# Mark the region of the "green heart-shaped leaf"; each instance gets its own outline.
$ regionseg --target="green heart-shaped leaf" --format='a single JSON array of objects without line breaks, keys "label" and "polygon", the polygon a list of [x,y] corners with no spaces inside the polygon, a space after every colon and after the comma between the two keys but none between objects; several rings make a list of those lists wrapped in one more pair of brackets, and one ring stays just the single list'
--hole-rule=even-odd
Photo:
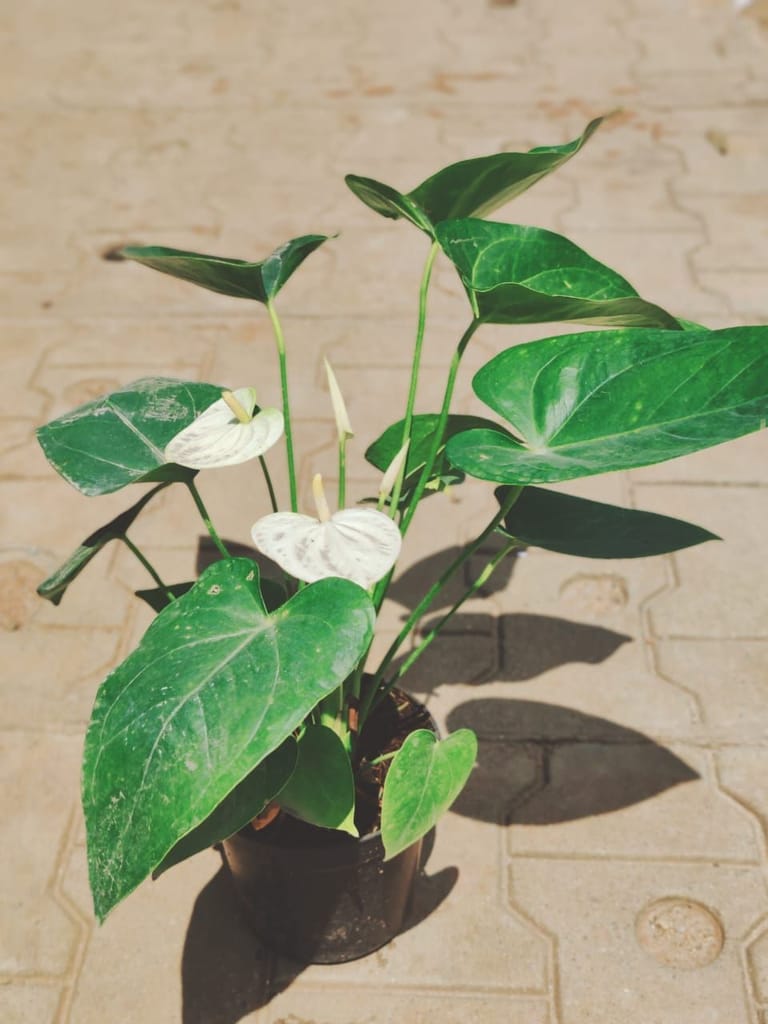
[{"label": "green heart-shaped leaf", "polygon": [[209,290],[230,296],[251,299],[264,303],[272,300],[306,258],[329,238],[324,235],[307,235],[290,240],[278,248],[262,261],[254,262],[215,256],[160,246],[129,246],[122,249],[119,255],[148,267],[192,283]]},{"label": "green heart-shaped leaf", "polygon": [[430,235],[434,235],[435,226],[447,219],[486,215],[526,190],[542,178],[551,173],[577,153],[604,119],[598,118],[589,123],[580,137],[563,145],[537,147],[525,153],[503,153],[461,161],[438,171],[410,192],[403,194],[392,187],[370,178],[347,174],[345,181],[352,192],[374,211],[388,218],[405,218]]},{"label": "green heart-shaped leaf", "polygon": [[96,554],[110,541],[123,537],[128,529],[151,499],[168,484],[161,484],[152,489],[128,509],[91,534],[56,571],[38,586],[37,592],[40,597],[50,601],[55,605],[59,604],[69,586]]},{"label": "green heart-shaped leaf", "polygon": [[286,784],[295,768],[297,757],[297,743],[291,736],[251,772],[228,794],[209,817],[180,840],[152,873],[152,878],[157,878],[169,868],[231,836],[245,826],[265,808],[267,804],[277,796]]},{"label": "green heart-shaped leaf", "polygon": [[[688,522],[650,512],[618,507],[536,487],[525,487],[506,517],[498,531],[525,544],[579,557],[600,558],[635,558],[668,553],[718,538],[715,534]],[[495,495],[502,505],[508,494],[508,488],[498,488]]]},{"label": "green heart-shaped leaf", "polygon": [[604,325],[679,328],[677,320],[661,308],[642,299],[625,279],[561,235],[540,228],[471,219],[445,221],[436,228],[437,240],[460,274],[476,316],[483,321],[493,323],[522,323],[578,321]]},{"label": "green heart-shaped leaf", "polygon": [[[420,414],[413,417],[410,444],[407,457],[404,484],[402,491],[404,497],[408,495],[429,455],[439,419],[439,414]],[[451,475],[451,483],[461,482],[463,474],[450,474],[450,468],[445,455],[446,441],[455,434],[471,429],[495,425],[490,421],[480,417],[453,415],[448,418],[443,441],[438,451],[430,481],[441,481]],[[404,420],[400,420],[386,429],[366,450],[365,459],[384,473],[402,447]]]},{"label": "green heart-shaped leaf", "polygon": [[354,823],[355,801],[355,786],[350,759],[339,736],[327,726],[310,724],[306,728],[298,743],[298,760],[294,773],[280,794],[279,805],[298,818],[316,826],[344,831],[353,836],[359,835]]},{"label": "green heart-shaped leaf", "polygon": [[88,403],[38,429],[37,437],[49,462],[65,479],[82,493],[91,496],[114,492],[132,483],[156,480],[185,481],[193,478],[197,472],[166,461],[164,449],[171,439],[221,396],[222,389],[211,384],[183,381],[167,378],[143,378],[100,399]]},{"label": "green heart-shaped leaf", "polygon": [[87,827],[90,876],[96,914],[100,919],[158,866],[180,839],[203,822],[249,773],[291,735],[317,703],[342,684],[369,646],[375,614],[368,593],[348,581],[332,578],[306,587],[274,613],[268,615],[260,593],[258,567],[248,559],[228,559],[209,566],[192,589],[162,611],[149,628],[137,649],[106,679],[99,690],[86,739],[83,774],[83,801]]},{"label": "green heart-shaped leaf", "polygon": [[472,476],[505,484],[547,483],[654,464],[715,445],[765,427],[768,416],[768,325],[709,331],[618,330],[554,337],[508,349],[490,361],[476,375],[472,384],[477,395],[512,424],[524,443],[496,430],[471,430],[451,438],[446,451],[451,462]]},{"label": "green heart-shaped leaf", "polygon": [[477,754],[477,739],[470,729],[459,729],[441,742],[432,732],[423,729],[412,732],[394,758],[386,776],[382,804],[382,837],[385,849],[385,859],[390,859],[426,834],[454,801],[465,784],[474,766]]}]

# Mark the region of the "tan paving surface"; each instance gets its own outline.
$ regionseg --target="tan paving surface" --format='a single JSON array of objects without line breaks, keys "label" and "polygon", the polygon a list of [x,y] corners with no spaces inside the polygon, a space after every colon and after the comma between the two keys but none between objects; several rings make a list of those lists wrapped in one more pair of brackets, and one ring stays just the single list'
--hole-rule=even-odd
[{"label": "tan paving surface", "polygon": [[[275,393],[276,374],[266,318],[256,309],[99,257],[106,248],[131,239],[258,258],[292,235],[343,230],[289,285],[282,300],[295,379],[302,478],[333,465],[333,435],[320,360],[330,355],[349,398],[351,418],[366,439],[400,414],[424,242],[411,227],[378,220],[346,191],[341,176],[351,170],[409,188],[440,166],[463,157],[572,139],[590,116],[621,105],[623,111],[570,166],[505,210],[502,216],[560,230],[625,273],[645,296],[710,326],[768,321],[768,16],[764,2],[738,15],[725,0],[446,0],[310,3],[30,0],[0,8],[2,482],[0,588],[0,780],[0,1020],[5,1024],[363,1024],[765,1024],[768,1020],[768,751],[767,438],[759,435],[670,465],[586,482],[577,492],[695,519],[726,538],[670,558],[600,564],[531,551],[487,600],[469,605],[411,682],[444,723],[475,726],[481,737],[480,763],[469,789],[442,823],[417,897],[421,921],[379,954],[351,965],[302,969],[272,960],[239,926],[213,854],[204,854],[135,893],[99,930],[91,917],[77,789],[83,730],[97,683],[148,624],[130,591],[145,581],[125,551],[109,551],[56,610],[35,600],[32,589],[84,536],[125,504],[125,495],[86,501],[53,476],[33,441],[33,426],[120,382],[156,372],[259,385],[261,395]],[[491,509],[488,490],[471,484],[435,500],[408,540],[401,598],[424,573],[418,562],[470,536]],[[135,529],[168,577],[189,575],[199,526],[183,495],[167,495]],[[431,307],[422,409],[435,405],[451,345],[467,314],[448,267],[439,269]],[[244,540],[265,499],[246,472],[228,471],[203,485],[223,533]],[[456,408],[471,410],[470,371],[525,330],[481,331],[462,376]],[[359,445],[353,464],[352,495],[372,487]],[[662,926],[645,909],[670,897],[684,901]],[[384,624],[393,630],[403,607],[393,602]]]}]

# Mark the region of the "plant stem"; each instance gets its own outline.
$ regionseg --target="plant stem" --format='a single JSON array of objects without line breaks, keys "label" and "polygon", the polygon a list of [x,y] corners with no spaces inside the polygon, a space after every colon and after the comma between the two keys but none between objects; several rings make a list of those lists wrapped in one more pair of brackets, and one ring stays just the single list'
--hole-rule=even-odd
[{"label": "plant stem", "polygon": [[450,367],[442,406],[430,449],[430,451],[406,512],[401,523],[401,533],[405,535],[421,498],[432,473],[439,449],[442,443],[447,422],[457,374],[461,359],[468,343],[482,321],[474,318],[462,336],[454,353]]},{"label": "plant stem", "polygon": [[346,451],[347,435],[345,434],[340,437],[338,444],[339,464],[338,495],[338,507],[341,511],[345,506],[346,494]]},{"label": "plant stem", "polygon": [[442,629],[458,610],[478,589],[484,585],[504,558],[519,546],[519,541],[511,538],[501,551],[487,564],[471,586],[429,632],[414,651],[407,657],[397,670],[395,674],[383,687],[377,697],[377,702],[381,700],[414,663],[420,657]]},{"label": "plant stem", "polygon": [[268,491],[273,512],[278,512],[279,509],[272,481],[265,458],[262,454],[259,459]]},{"label": "plant stem", "polygon": [[[380,698],[376,692],[384,674],[418,621],[430,606],[443,588],[461,566],[467,562],[504,519],[519,497],[523,488],[511,488],[506,500],[501,506],[498,512],[473,542],[463,549],[427,592],[408,617],[398,635],[390,646],[373,676],[360,710],[360,725],[361,729],[368,715]],[[467,594],[460,603],[466,600]]]},{"label": "plant stem", "polygon": [[188,480],[187,485],[203,521],[208,531],[210,536],[223,558],[230,558],[229,553],[222,542],[212,522],[197,488],[193,480]]},{"label": "plant stem", "polygon": [[279,361],[283,411],[290,493],[291,509],[294,513],[298,511],[297,489],[295,468],[294,453],[288,386],[287,364],[284,337],[279,319],[271,298],[267,303],[267,308],[272,325],[277,346]]},{"label": "plant stem", "polygon": [[[410,438],[416,397],[425,329],[427,296],[434,262],[439,249],[439,244],[434,240],[427,257],[422,277],[419,294],[418,318],[410,382],[401,445],[405,445]],[[406,467],[405,461],[394,485],[390,503],[392,518],[397,514]]]},{"label": "plant stem", "polygon": [[150,575],[159,588],[164,591],[171,602],[176,599],[172,592],[162,579],[154,567],[136,544],[131,541],[127,535],[123,534],[119,538],[134,555]]}]

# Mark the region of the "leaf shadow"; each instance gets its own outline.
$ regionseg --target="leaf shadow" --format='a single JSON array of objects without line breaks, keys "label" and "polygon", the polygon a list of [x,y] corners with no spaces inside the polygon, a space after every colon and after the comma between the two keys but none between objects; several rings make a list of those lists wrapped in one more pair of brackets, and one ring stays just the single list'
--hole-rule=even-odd
[{"label": "leaf shadow", "polygon": [[[182,1024],[234,1024],[268,1004],[272,999],[290,986],[308,965],[272,953],[252,931],[246,919],[225,864],[219,870],[200,892],[195,902],[186,934],[181,965],[182,1000]],[[427,874],[426,867],[434,845],[434,829],[423,840],[422,852],[411,905],[401,933],[409,930],[425,920],[450,894],[458,878],[458,869],[447,867],[431,875]]]},{"label": "leaf shadow", "polygon": [[[410,610],[414,609],[429,588],[461,553],[465,549],[457,545],[436,552],[411,565],[395,578],[388,590],[387,597]],[[461,596],[483,568],[491,556],[498,552],[503,542],[498,538],[489,538],[486,542],[441,591],[431,606],[432,612],[449,607]],[[476,592],[481,597],[502,591],[510,584],[519,552],[504,559],[497,568],[488,582]]]},{"label": "leaf shadow", "polygon": [[[595,665],[607,660],[624,644],[632,642],[631,636],[602,627],[557,617],[530,613],[509,613],[498,616],[482,613],[458,613],[404,678],[404,687],[423,697],[445,684],[478,684],[488,681],[525,682],[565,664],[579,663]],[[406,651],[393,664],[396,670],[408,656]],[[421,634],[428,632],[433,622],[422,623]]]},{"label": "leaf shadow", "polygon": [[673,753],[644,734],[608,720],[558,705],[528,700],[491,698],[467,701],[454,708],[447,716],[448,731],[468,726],[477,733],[479,745],[477,766],[451,810],[472,819],[504,824],[546,825],[605,814],[642,802],[676,786],[699,779],[699,774]]}]

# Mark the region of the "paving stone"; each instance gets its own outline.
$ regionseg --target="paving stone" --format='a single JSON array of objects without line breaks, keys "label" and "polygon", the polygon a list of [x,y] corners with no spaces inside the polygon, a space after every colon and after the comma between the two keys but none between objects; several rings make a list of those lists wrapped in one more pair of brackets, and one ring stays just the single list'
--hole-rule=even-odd
[{"label": "paving stone", "polygon": [[[692,488],[667,486],[662,490],[665,511],[683,518],[693,517],[700,508],[706,513],[706,527],[725,539],[723,543],[708,543],[674,554],[676,586],[655,598],[648,611],[656,636],[722,638],[763,638],[768,628],[764,608],[755,598],[757,586],[748,569],[762,543],[768,495],[764,489],[745,487],[700,487]],[[644,488],[646,508],[653,509],[651,488]]]},{"label": "paving stone", "polygon": [[553,856],[566,847],[571,855],[588,857],[598,852],[604,856],[686,859],[759,863],[760,852],[751,819],[713,786],[707,761],[695,748],[632,742],[632,737],[616,732],[612,745],[597,742],[557,743],[545,759],[546,785],[513,810],[508,837],[510,852],[516,856],[530,852]]},{"label": "paving stone", "polygon": [[[742,939],[763,911],[765,899],[758,871],[751,867],[659,861],[560,860],[556,858],[530,859],[516,858],[510,869],[510,900],[558,938],[560,1020],[567,1024],[589,1020],[599,1024],[614,1024],[618,1019],[660,1023],[670,1020],[686,1024],[709,1020],[716,1024],[748,1024],[752,1019],[743,985],[741,951]],[[637,941],[634,928],[637,917],[648,904],[669,895],[696,901],[711,909],[723,925],[726,938],[722,954],[707,967],[687,970],[660,965]]]},{"label": "paving stone", "polygon": [[13,986],[7,985],[3,986],[2,995],[3,1017],[6,1024],[27,1024],[32,1020],[40,1024],[55,1024],[56,1012],[60,997],[60,993],[56,986],[26,983]]},{"label": "paving stone", "polygon": [[[326,1024],[431,1024],[434,1020],[446,1024],[462,1024],[469,1020],[486,1021],[490,1024],[548,1024],[551,1020],[547,1000],[528,997],[497,997],[454,991],[441,997],[430,993],[416,995],[400,993],[389,987],[378,989],[366,988],[363,993],[325,986],[321,988],[291,990],[274,1001],[265,1020],[270,1024]],[[248,1016],[243,1019],[244,1024],[252,1024],[263,1017]]]},{"label": "paving stone", "polygon": [[713,743],[760,743],[764,740],[768,723],[766,719],[765,681],[768,676],[768,643],[742,641],[738,643],[717,641],[675,640],[656,644],[656,668],[659,673],[695,694],[703,723],[702,731]]},{"label": "paving stone", "polygon": [[[8,838],[0,894],[4,927],[0,941],[0,971],[6,980],[13,974],[62,979],[71,963],[78,936],[77,923],[57,898],[54,884],[58,859],[77,799],[81,740],[75,737],[53,736],[22,730],[12,731],[6,726],[7,716],[3,715],[4,727],[0,755],[2,762],[2,785],[0,789],[2,817]],[[29,999],[48,1002],[43,993],[33,996],[30,992]]]},{"label": "paving stone", "polygon": [[97,687],[112,667],[119,649],[120,635],[115,629],[51,628],[36,624],[15,634],[0,633],[0,651],[4,659],[15,667],[6,672],[0,692],[0,712],[4,726],[18,729],[75,730],[78,734],[89,718]]}]

